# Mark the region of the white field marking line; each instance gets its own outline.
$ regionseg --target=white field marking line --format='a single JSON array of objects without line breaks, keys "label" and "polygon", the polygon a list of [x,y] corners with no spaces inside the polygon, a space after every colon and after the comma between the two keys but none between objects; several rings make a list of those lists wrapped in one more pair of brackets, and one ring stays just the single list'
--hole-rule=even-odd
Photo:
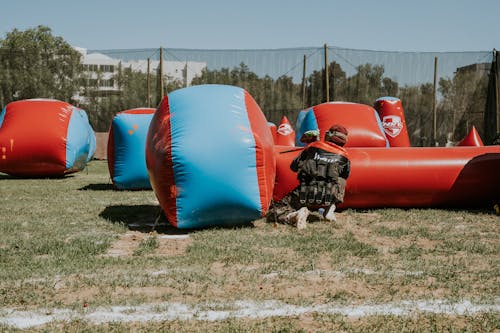
[{"label": "white field marking line", "polygon": [[437,314],[456,315],[473,314],[483,312],[500,312],[500,299],[496,298],[494,304],[474,304],[466,300],[455,304],[444,300],[433,300],[405,301],[381,304],[367,304],[344,306],[332,303],[307,306],[293,305],[274,300],[258,302],[254,301],[238,301],[231,303],[217,303],[195,306],[179,303],[170,303],[148,304],[136,306],[123,306],[87,308],[83,311],[77,311],[66,309],[40,309],[36,311],[20,311],[13,309],[0,309],[0,323],[22,329],[41,325],[56,321],[84,320],[96,324],[112,322],[135,322],[181,320],[206,320],[210,321],[223,320],[229,318],[249,318],[253,319],[277,316],[295,316],[312,312],[330,314],[337,314],[356,318],[374,315],[390,315],[403,316],[418,312],[428,312]]},{"label": "white field marking line", "polygon": [[165,235],[159,236],[159,238],[164,239],[185,239],[189,238],[189,235],[185,234],[181,234],[179,235]]},{"label": "white field marking line", "polygon": [[[318,269],[304,272],[303,275],[314,276],[332,276],[343,277],[348,274],[380,275],[389,276],[419,276],[423,275],[423,271],[410,271],[396,270],[381,272],[368,269],[364,269],[352,268],[354,269],[338,270],[324,270]],[[281,271],[273,271],[269,273],[263,275],[263,278],[273,278],[281,276],[288,276],[292,273],[285,270]]]}]

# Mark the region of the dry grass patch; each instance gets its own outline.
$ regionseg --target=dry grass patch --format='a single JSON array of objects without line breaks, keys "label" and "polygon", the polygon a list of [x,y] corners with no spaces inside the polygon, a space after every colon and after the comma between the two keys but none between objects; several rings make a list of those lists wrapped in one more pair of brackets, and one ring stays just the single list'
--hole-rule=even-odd
[{"label": "dry grass patch", "polygon": [[[127,305],[156,304],[167,301],[178,302],[189,306],[218,304],[222,307],[232,302],[277,300],[298,306],[329,304],[352,305],[440,299],[451,302],[466,300],[481,304],[497,304],[500,293],[498,278],[500,271],[500,219],[491,211],[408,209],[348,210],[338,213],[336,223],[313,223],[301,231],[289,226],[267,223],[262,219],[241,227],[194,230],[178,230],[169,226],[160,211],[153,191],[114,191],[110,183],[106,163],[93,161],[87,171],[61,179],[24,180],[1,176],[2,212],[0,219],[0,302],[4,309],[70,308],[80,311],[85,302],[90,308]],[[298,332],[302,330],[359,332],[366,331],[416,331],[463,330],[480,331],[499,327],[497,312],[492,315],[475,314],[451,319],[444,315],[417,314],[423,322],[422,330],[414,317],[376,316],[355,321],[340,315],[308,314],[284,318],[223,320],[218,322],[181,321],[177,320],[151,324],[151,329],[189,331],[273,331]],[[63,326],[65,331],[99,331],[146,330],[147,325],[116,323],[97,326],[84,322],[73,321],[67,324],[50,324],[45,327],[49,331]]]}]

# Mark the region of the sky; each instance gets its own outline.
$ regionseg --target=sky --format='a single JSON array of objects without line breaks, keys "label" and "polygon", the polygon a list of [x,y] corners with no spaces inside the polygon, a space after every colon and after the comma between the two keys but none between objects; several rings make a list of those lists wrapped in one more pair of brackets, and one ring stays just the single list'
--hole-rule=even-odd
[{"label": "sky", "polygon": [[14,29],[23,30],[41,25],[50,26],[53,35],[60,36],[72,45],[90,49],[158,48],[217,49],[269,49],[303,47],[333,46],[345,48],[387,51],[419,51],[434,52],[457,51],[488,51],[500,48],[500,0],[264,0],[90,0],[3,0],[0,9],[0,39]]}]

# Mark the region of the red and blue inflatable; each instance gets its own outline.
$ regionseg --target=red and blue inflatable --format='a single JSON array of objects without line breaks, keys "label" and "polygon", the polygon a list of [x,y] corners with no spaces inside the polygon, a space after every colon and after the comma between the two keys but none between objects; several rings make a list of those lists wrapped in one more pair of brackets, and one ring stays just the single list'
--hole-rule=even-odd
[{"label": "red and blue inflatable", "polygon": [[275,174],[274,143],[268,122],[257,104],[247,91],[239,87],[220,85],[202,85],[176,90],[163,99],[152,119],[147,137],[146,150],[146,162],[152,186],[162,208],[171,224],[179,228],[195,228],[236,225],[248,222],[266,215],[272,197]]},{"label": "red and blue inflatable", "polygon": [[349,138],[346,147],[389,147],[389,142],[384,134],[382,124],[376,110],[370,106],[361,104],[342,102],[327,102],[299,112],[296,123],[295,133],[297,146],[304,146],[300,139],[305,132],[319,129],[321,138],[333,123],[341,124],[349,130]]},{"label": "red and blue inflatable", "polygon": [[[385,97],[378,100],[375,105],[383,116],[385,124],[381,126],[380,118],[369,106],[351,103],[326,103],[312,108],[299,116],[297,121],[298,135],[308,129],[319,129],[324,131],[335,123],[343,124],[348,129],[349,135],[346,147],[351,163],[351,174],[347,181],[345,199],[340,208],[408,207],[491,207],[500,201],[500,146],[484,146],[474,127],[467,137],[454,147],[410,147],[400,99]],[[298,185],[297,175],[289,169],[290,163],[303,149],[276,145],[276,182],[273,196],[274,200],[279,200]],[[389,132],[390,139],[383,137]],[[388,144],[384,147],[386,138]]]},{"label": "red and blue inflatable", "polygon": [[484,146],[475,129],[455,147],[410,147],[401,101],[396,98],[384,97],[376,101],[374,107],[355,103],[335,102],[321,104],[299,112],[294,131],[286,118],[282,119],[282,134],[274,124],[268,123],[257,104],[245,90],[233,86],[205,85],[177,90],[165,97],[152,119],[146,141],[146,163],[152,186],[170,223],[179,228],[194,228],[245,223],[265,215],[271,200],[280,200],[298,185],[297,175],[289,169],[291,161],[304,149],[300,137],[308,130],[319,130],[322,138],[331,124],[338,123],[348,128],[349,136],[345,148],[351,162],[351,173],[347,182],[345,199],[339,208],[412,207],[491,207],[500,200],[500,146]]},{"label": "red and blue inflatable", "polygon": [[56,100],[46,99],[32,99],[11,102],[4,108],[0,115],[0,172],[21,177],[33,177],[60,176],[82,170],[95,154],[96,144],[95,134],[88,120],[87,114],[82,110],[68,103]]},{"label": "red and blue inflatable", "polygon": [[108,137],[107,154],[108,169],[115,189],[124,190],[151,189],[148,172],[147,172],[145,155],[146,145],[146,139],[150,123],[156,109],[150,108],[137,108],[135,109],[127,110],[117,113],[114,117],[111,124]]}]

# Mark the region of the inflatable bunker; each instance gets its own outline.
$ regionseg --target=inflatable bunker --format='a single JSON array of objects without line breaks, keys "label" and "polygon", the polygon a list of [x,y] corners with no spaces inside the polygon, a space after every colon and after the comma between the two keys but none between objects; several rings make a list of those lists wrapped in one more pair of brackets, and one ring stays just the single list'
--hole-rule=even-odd
[{"label": "inflatable bunker", "polygon": [[115,115],[109,130],[107,150],[107,159],[109,171],[114,187],[120,190],[151,189],[148,172],[147,172],[145,156],[146,143],[146,139],[150,123],[156,109],[150,108],[137,108],[120,112]]},{"label": "inflatable bunker", "polygon": [[[474,128],[460,144],[465,146],[443,147],[404,147],[408,144],[405,137],[398,143],[399,147],[384,147],[384,132],[388,127],[393,135],[397,132],[406,133],[404,118],[390,117],[386,114],[389,126],[379,126],[380,119],[377,115],[367,111],[370,107],[361,104],[343,103],[326,103],[300,114],[297,122],[298,134],[306,128],[315,126],[324,130],[334,123],[339,123],[345,125],[349,133],[346,149],[351,163],[351,174],[347,181],[345,199],[340,208],[409,207],[491,207],[500,201],[500,146],[483,146]],[[290,170],[290,162],[304,149],[281,146],[276,146],[276,182],[273,198],[278,201],[298,185],[296,174]],[[393,98],[386,106],[396,112],[403,112],[397,108],[397,101]],[[316,110],[321,109],[321,113]]]},{"label": "inflatable bunker", "polygon": [[87,115],[84,111],[62,101],[47,99],[29,99],[9,103],[0,114],[0,172],[21,177],[33,177],[60,176],[82,170],[92,158],[95,152],[96,144],[95,134],[89,123]]},{"label": "inflatable bunker", "polygon": [[275,176],[275,166],[273,137],[267,121],[260,108],[248,92],[241,88],[222,85],[200,85],[174,91],[163,99],[153,117],[147,137],[146,150],[146,163],[153,189],[167,218],[172,225],[179,228],[199,228],[213,226],[231,226],[249,222],[265,215],[271,201]]},{"label": "inflatable bunker", "polygon": [[373,108],[367,105],[344,102],[327,102],[299,112],[296,123],[295,136],[296,146],[304,146],[300,139],[304,133],[310,130],[319,130],[321,138],[333,123],[339,123],[349,129],[349,138],[346,147],[389,147],[389,142],[384,134],[384,130],[377,111]]}]

